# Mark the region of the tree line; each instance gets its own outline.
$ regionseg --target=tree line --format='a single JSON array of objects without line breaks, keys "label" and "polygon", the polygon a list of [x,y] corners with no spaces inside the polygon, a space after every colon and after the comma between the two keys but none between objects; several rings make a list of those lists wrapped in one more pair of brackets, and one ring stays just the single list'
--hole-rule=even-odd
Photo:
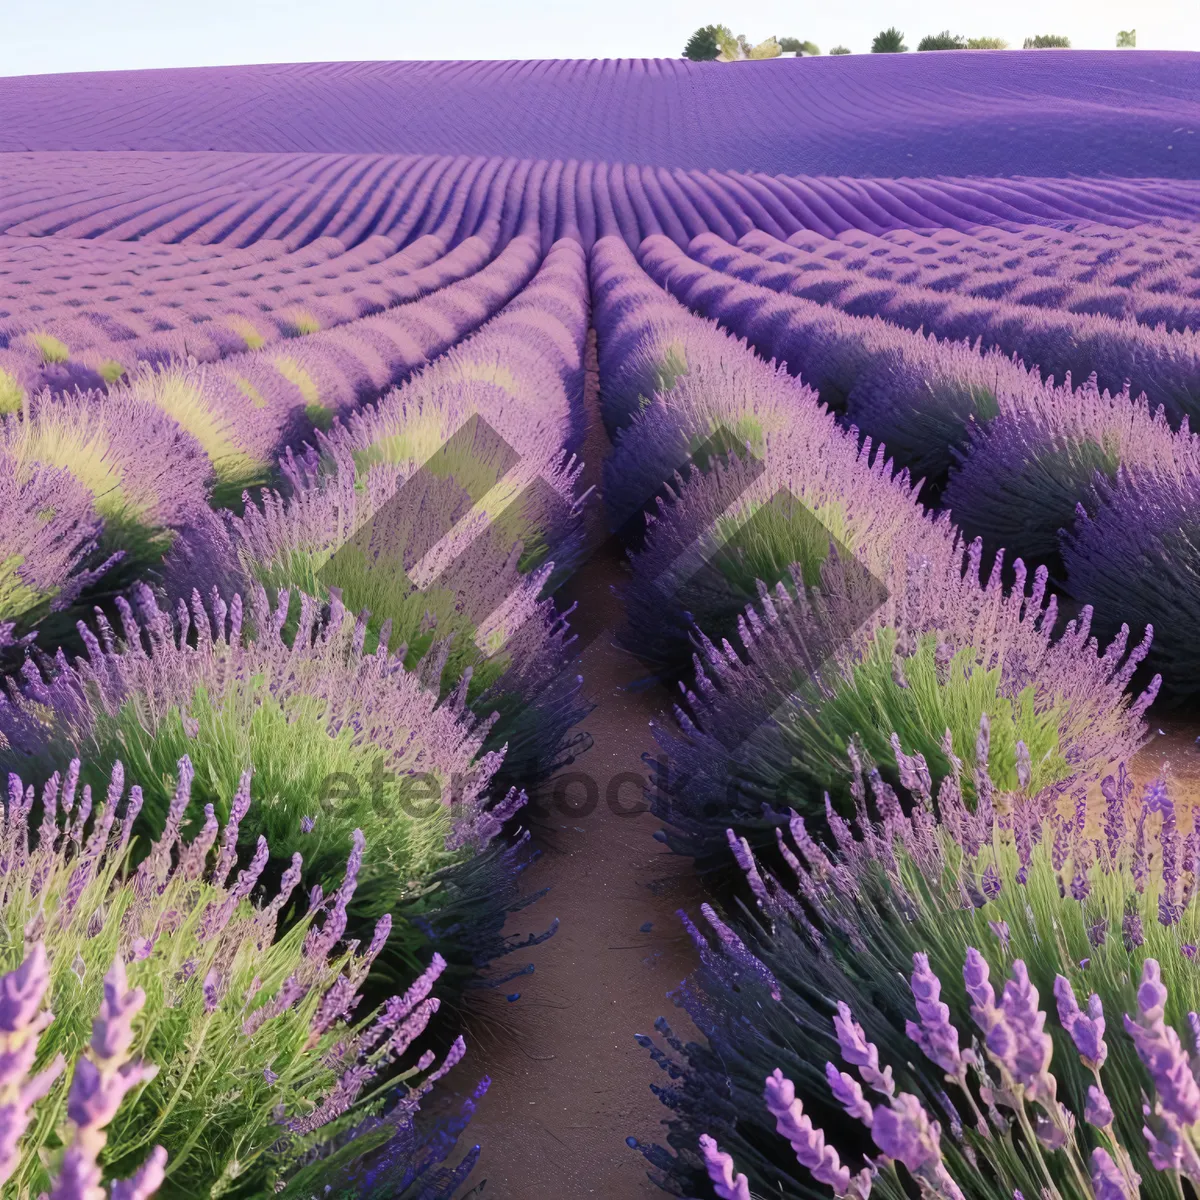
[{"label": "tree line", "polygon": [[[687,41],[682,55],[693,61],[748,61],[774,58],[790,53],[798,57],[820,55],[821,51],[813,42],[792,37],[771,37],[753,45],[744,34],[734,35],[725,25],[707,25],[696,30]],[[968,37],[945,30],[922,38],[916,47],[918,52],[944,50],[1003,50],[1011,48],[1006,40],[996,37]],[[900,53],[908,51],[904,33],[893,27],[878,33],[871,44],[871,53]],[[1061,35],[1045,34],[1025,38],[1023,49],[1071,48],[1070,38]],[[1116,48],[1136,48],[1136,29],[1117,33]],[[850,48],[838,44],[829,52],[833,55],[851,54]]]}]

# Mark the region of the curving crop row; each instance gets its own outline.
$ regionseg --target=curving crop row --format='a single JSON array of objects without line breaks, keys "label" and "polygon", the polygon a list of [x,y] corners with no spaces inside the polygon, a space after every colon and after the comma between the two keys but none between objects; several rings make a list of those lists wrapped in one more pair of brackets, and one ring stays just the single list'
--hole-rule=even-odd
[{"label": "curving crop row", "polygon": [[[34,791],[53,794],[64,755],[77,758],[72,780],[121,800],[108,774],[142,781],[126,822],[134,834],[225,825],[226,853],[250,863],[237,883],[247,894],[259,872],[284,873],[283,905],[295,882],[324,885],[327,949],[375,929],[368,959],[352,968],[353,989],[322,973],[319,990],[273,995],[284,975],[269,980],[264,993],[307,1039],[310,1020],[332,1030],[375,957],[383,956],[389,976],[417,977],[406,1008],[392,1007],[406,1047],[425,1029],[442,996],[459,994],[496,958],[524,945],[501,931],[528,851],[498,835],[524,804],[524,786],[581,746],[569,731],[582,715],[578,677],[563,673],[569,635],[544,590],[579,543],[578,464],[569,454],[583,434],[583,351],[589,322],[585,257],[576,242],[560,243],[542,261],[536,242],[518,236],[480,273],[408,307],[409,343],[422,347],[421,374],[370,408],[354,409],[363,392],[340,396],[342,421],[282,465],[289,491],[247,498],[245,512],[216,518],[206,507],[214,463],[181,425],[212,429],[202,368],[167,369],[104,395],[37,399],[5,423],[5,523],[0,529],[0,601],[23,604],[19,626],[0,607],[0,644],[9,650],[48,608],[69,606],[94,579],[98,549],[124,537],[128,566],[142,576],[173,536],[162,597],[139,582],[96,620],[81,629],[84,653],[30,662],[0,700],[0,761]],[[363,1129],[363,1154],[390,1141],[388,1155],[371,1169],[400,1171],[393,1183],[438,1198],[454,1194],[478,1152],[451,1171],[438,1166],[453,1145],[454,1124],[434,1146],[415,1138],[411,1119],[419,1099],[464,1053],[459,1038],[440,1067],[426,1054],[391,1122],[361,1124],[363,1087],[387,1058],[326,1058],[330,1080],[309,1079],[308,1106],[287,1116],[308,1149],[333,1136],[342,1150],[331,1160],[298,1157],[273,1122],[254,1115],[259,1093],[242,1087],[226,1113],[229,1136],[240,1138],[243,1176],[307,1199],[356,1159],[346,1137]],[[487,437],[458,446],[454,435],[479,415],[517,452],[517,464],[461,520],[413,576],[429,590],[407,593],[383,561],[364,574],[338,550],[380,530],[393,542],[404,511],[372,515],[447,441],[455,452],[431,474],[439,512],[445,488],[477,489],[496,461]],[[133,1128],[153,1126],[189,1190],[203,1194],[224,1162],[223,1124],[207,1126],[212,1159],[188,1155],[173,1127],[152,1111],[181,1104],[170,1083],[132,1114]],[[212,1080],[229,1077],[254,1032],[239,1018],[220,1034],[234,1059],[208,1067],[215,1048],[207,1039],[150,1046],[168,1081],[189,1053]],[[209,973],[193,985],[208,1013],[241,996],[250,982]],[[479,608],[470,629],[447,589],[469,586]],[[381,807],[370,783],[380,765],[399,791]],[[134,982],[157,979],[154,933]],[[333,777],[359,783],[337,802],[320,799]],[[381,352],[385,330],[363,321],[362,344]],[[136,391],[176,379],[174,402]],[[224,432],[244,436],[232,408]],[[73,470],[51,465],[66,446]],[[290,1084],[280,1083],[276,1101],[290,1104]],[[190,999],[173,1002],[193,1022]],[[332,363],[333,343],[314,341]]]},{"label": "curving crop row", "polygon": [[[857,236],[851,249],[845,241],[819,243],[810,235],[792,235],[787,244],[757,230],[739,239],[738,247],[796,272],[788,286],[792,293],[817,298],[827,294],[848,311],[868,311],[873,295],[879,304],[895,304],[903,314],[902,323],[910,321],[922,299],[909,289],[928,289],[940,296],[960,299],[969,310],[972,300],[1134,320],[1141,324],[1176,331],[1200,327],[1200,267],[1193,261],[1163,263],[1162,258],[1138,261],[1111,251],[1120,261],[1101,264],[1096,250],[1069,259],[1056,270],[1041,256],[1022,261],[1014,254],[981,266],[964,263],[962,253],[950,256],[957,261],[920,260],[904,253],[886,257],[878,250],[868,253]],[[935,313],[945,320],[948,309],[935,309]]]},{"label": "curving crop row", "polygon": [[[1141,715],[1157,691],[1157,683],[1131,704],[1123,689],[1149,646],[1149,637],[1125,659],[1127,627],[1103,655],[1089,639],[1090,611],[1058,632],[1044,567],[1031,579],[1017,562],[1015,590],[1002,587],[1000,561],[985,579],[979,542],[965,548],[945,518],[934,520],[917,505],[912,486],[875,448],[841,429],[813,392],[707,321],[674,311],[664,297],[682,364],[618,434],[605,476],[605,492],[623,509],[648,507],[644,532],[632,555],[626,644],[660,669],[686,661],[689,634],[694,639],[696,676],[676,714],[678,729],[655,729],[662,752],[649,784],[652,801],[675,848],[708,858],[720,855],[727,827],[759,841],[788,809],[819,811],[822,790],[832,786],[852,735],[860,737],[875,756],[896,730],[940,778],[953,769],[942,735],[950,729],[954,755],[970,762],[980,716],[986,711],[995,737],[1031,744],[1044,782],[1086,779],[1141,741]],[[597,330],[620,329],[632,340],[649,281],[628,249],[614,240],[597,244]],[[661,322],[649,313],[643,331],[652,346],[660,336]],[[809,692],[803,680],[811,671],[821,687]]]},{"label": "curving crop row", "polygon": [[[150,319],[117,310],[85,314],[59,321],[40,313],[13,316],[14,323],[32,326],[25,333],[9,333],[8,349],[0,352],[0,365],[10,393],[106,386],[145,363],[156,364],[174,356],[211,361],[341,325],[408,303],[469,276],[487,262],[493,252],[486,241],[471,237],[447,253],[440,240],[429,234],[401,252],[383,255],[395,246],[386,239],[374,239],[345,258],[375,257],[375,270],[359,281],[334,268],[308,293],[298,284],[294,292],[287,275],[254,289],[214,287],[211,297],[162,305]],[[348,271],[362,270],[362,262]]]},{"label": "curving crop row", "polygon": [[[1062,555],[1063,539],[1126,493],[1125,477],[1147,480],[1146,487],[1180,487],[1200,469],[1200,445],[1186,426],[1173,432],[1162,413],[1128,393],[1102,394],[1095,385],[1050,387],[994,350],[981,354],[966,342],[948,343],[898,329],[876,317],[855,317],[731,278],[683,255],[674,245],[662,240],[645,245],[642,258],[649,271],[684,300],[813,383],[824,400],[845,409],[847,418],[921,473],[944,470],[957,461],[941,500],[968,534],[1053,567],[1079,602],[1096,604],[1098,629],[1112,635],[1131,615],[1156,629],[1152,663],[1165,674],[1168,691],[1187,696],[1197,688],[1185,625],[1147,596],[1132,610],[1109,587],[1094,595],[1087,587],[1096,574],[1072,551],[1073,574]],[[1169,569],[1175,581],[1172,604],[1191,593],[1186,553]],[[1101,563],[1112,561],[1097,546]]]},{"label": "curving crop row", "polygon": [[1200,334],[1173,333],[1099,315],[1084,315],[941,293],[925,288],[886,282],[863,281],[856,273],[821,274],[819,281],[809,286],[809,273],[790,263],[770,262],[708,234],[689,244],[688,255],[735,278],[785,294],[814,299],[857,316],[876,316],[902,329],[921,330],[947,341],[978,341],[1016,357],[1048,377],[1086,379],[1095,373],[1100,388],[1118,392],[1128,383],[1135,394],[1144,393],[1154,406],[1163,405],[1172,421],[1200,416]]}]

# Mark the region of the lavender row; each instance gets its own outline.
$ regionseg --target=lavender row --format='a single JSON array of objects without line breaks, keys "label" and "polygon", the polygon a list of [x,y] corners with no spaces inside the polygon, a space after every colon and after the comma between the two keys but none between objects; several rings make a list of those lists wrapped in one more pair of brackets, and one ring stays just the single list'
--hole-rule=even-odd
[{"label": "lavender row", "polygon": [[639,1042],[670,1077],[658,1093],[670,1110],[668,1147],[639,1145],[661,1186],[674,1193],[747,1200],[751,1187],[850,1197],[904,1196],[910,1179],[929,1197],[998,1200],[1037,1193],[1048,1179],[1056,1192],[1086,1200],[1167,1200],[1200,1180],[1192,1127],[1200,1105],[1194,1058],[1196,987],[1189,930],[1195,904],[1194,840],[1180,831],[1176,803],[1162,778],[1151,780],[1137,797],[1124,762],[1101,782],[1102,836],[1091,838],[1086,794],[1040,796],[1031,776],[1029,746],[1000,752],[986,722],[977,730],[985,768],[975,768],[986,797],[973,812],[962,801],[968,774],[960,768],[935,791],[924,760],[896,735],[885,759],[849,755],[856,816],[819,832],[797,816],[777,839],[776,856],[756,855],[730,832],[729,845],[761,913],[720,915],[705,905],[703,926],[684,920],[702,963],[674,995],[704,1030],[707,1045],[684,1044],[662,1018]]},{"label": "lavender row", "polygon": [[[153,307],[151,317],[113,311],[70,317],[59,322],[40,313],[15,316],[14,323],[33,327],[9,337],[8,349],[0,351],[0,365],[12,390],[35,391],[44,385],[61,391],[76,387],[102,387],[136,370],[143,363],[157,364],[172,356],[212,361],[344,324],[409,303],[480,270],[491,256],[491,248],[482,240],[472,237],[448,253],[438,238],[429,235],[396,254],[385,253],[393,246],[385,238],[367,246],[362,256],[376,259],[376,270],[361,283],[324,283],[307,293],[284,276],[261,292],[215,287],[209,300]],[[342,272],[333,268],[326,273],[337,280]],[[146,302],[139,297],[133,308],[142,309]]]},{"label": "lavender row", "polygon": [[[283,460],[286,489],[247,498],[245,510],[200,524],[183,536],[164,568],[168,594],[186,597],[192,588],[242,592],[257,585],[323,596],[335,586],[353,610],[370,608],[372,635],[388,622],[388,639],[413,664],[441,643],[447,651],[437,676],[443,689],[462,685],[483,712],[496,702],[504,709],[500,728],[510,742],[509,773],[528,781],[557,760],[579,715],[577,678],[562,673],[567,632],[544,593],[551,578],[559,579],[581,547],[577,485],[581,464],[569,453],[582,431],[583,350],[588,319],[584,255],[575,242],[557,244],[522,291],[474,334],[428,364],[399,388],[360,409],[348,410],[308,448]],[[452,527],[429,529],[433,513],[450,514]]]},{"label": "lavender row", "polygon": [[928,289],[889,283],[862,283],[852,271],[829,279],[825,274],[810,288],[808,273],[789,264],[771,263],[707,234],[690,243],[688,255],[733,277],[786,294],[814,299],[857,316],[877,316],[901,328],[923,331],[949,341],[977,341],[1018,358],[1047,377],[1085,379],[1094,374],[1100,388],[1119,392],[1127,381],[1135,394],[1145,393],[1152,405],[1163,405],[1173,421],[1200,414],[1200,334],[1166,332],[1098,315],[1078,315],[943,294]]},{"label": "lavender row", "polygon": [[[52,761],[66,749],[85,756],[83,778],[96,788],[117,751],[151,767],[137,795],[150,829],[187,823],[211,844],[200,808],[206,800],[209,824],[236,788],[226,848],[257,849],[239,884],[248,893],[268,861],[294,855],[289,874],[310,884],[330,879],[340,855],[351,850],[351,881],[332,895],[336,933],[386,910],[395,921],[373,941],[370,955],[383,954],[393,972],[437,944],[461,980],[513,946],[501,933],[522,853],[494,839],[525,798],[501,782],[546,769],[578,714],[578,679],[562,674],[566,630],[540,595],[550,564],[541,562],[524,578],[504,574],[514,555],[496,544],[497,580],[471,579],[481,591],[502,584],[485,633],[488,662],[477,694],[469,672],[439,680],[450,649],[449,629],[434,629],[433,644],[389,650],[391,633],[377,627],[378,650],[370,654],[366,614],[356,621],[334,589],[330,618],[303,599],[296,631],[283,632],[292,599],[275,587],[273,601],[247,572],[241,598],[229,589],[203,605],[196,593],[173,614],[143,588],[135,589],[133,607],[120,600],[120,641],[103,619],[85,636],[86,656],[31,668],[0,708],[2,757],[31,782],[53,787]],[[550,553],[570,539],[578,468],[562,450],[582,430],[583,345],[588,323],[585,262],[577,243],[554,248],[532,283],[478,334],[429,367],[408,386],[322,439],[317,454],[293,460],[291,497],[268,496],[229,523],[250,550],[290,519],[301,540],[282,547],[320,569],[312,519],[323,503],[340,503],[360,464],[365,494],[382,501],[384,477],[403,478],[428,455],[427,439],[440,440],[473,413],[483,414],[521,453],[516,486],[543,481],[552,493],[544,511],[561,525],[540,530]],[[411,1117],[420,1095],[463,1054],[461,1038],[443,1066],[415,1085],[411,1102],[395,1111],[393,1145],[402,1184],[417,1172],[422,1195],[450,1195],[474,1160],[451,1172],[437,1168],[453,1141],[428,1154],[413,1136]],[[308,1079],[310,1105],[283,1117],[306,1148],[331,1120],[339,1131],[354,1132],[360,1091],[380,1062],[348,1062],[326,1096]],[[345,803],[309,808],[331,770],[368,779],[379,757],[392,777],[437,780],[439,820],[405,818],[412,803],[428,804],[428,789],[380,808],[367,788]],[[340,985],[299,1005],[289,991],[267,999],[267,1017],[296,1005],[301,1021],[354,1002],[353,990]],[[183,748],[195,763],[194,786],[173,794],[157,767]],[[196,994],[208,1014],[245,987],[210,971]],[[190,1168],[198,1190],[206,1189],[205,1162],[173,1162],[181,1142],[167,1131],[161,1140],[181,1180]],[[156,979],[169,941],[149,939],[143,978]],[[261,1164],[277,1171],[289,1140],[263,1121],[273,1151]],[[284,1098],[278,1073],[267,1068],[262,1089],[274,1113]],[[435,999],[404,1025],[409,1045],[436,1007]],[[447,964],[438,957],[417,984],[424,997]],[[407,879],[426,880],[439,871],[442,883],[409,897]],[[198,572],[180,576],[181,591],[212,580]],[[213,1126],[205,1142],[218,1169],[222,1161]],[[123,727],[122,713],[140,712],[137,735]],[[324,715],[315,724],[295,717],[305,705]],[[235,778],[242,759],[255,762],[255,775]],[[518,517],[537,520],[541,496]],[[463,527],[458,542],[471,543],[478,529]],[[379,1124],[364,1127],[378,1146]],[[407,459],[392,454],[408,438]]]},{"label": "lavender row", "polygon": [[[912,444],[914,430],[951,436],[958,462],[941,499],[968,536],[981,536],[992,546],[1053,567],[1079,602],[1095,605],[1098,631],[1114,637],[1124,623],[1155,628],[1152,665],[1164,675],[1169,692],[1189,696],[1197,685],[1188,652],[1188,620],[1197,603],[1187,549],[1191,517],[1178,501],[1156,509],[1158,523],[1145,526],[1154,546],[1136,552],[1125,542],[1074,539],[1090,516],[1143,528],[1125,478],[1143,479],[1145,487],[1187,495],[1200,467],[1200,445],[1186,427],[1176,432],[1142,399],[1102,393],[1093,385],[1051,388],[991,352],[982,356],[965,345],[948,345],[890,328],[875,318],[825,315],[813,302],[773,296],[770,291],[698,274],[673,247],[652,248],[648,262],[711,314],[735,314],[731,324],[762,350],[785,359],[829,395],[832,362],[852,384],[847,407],[851,419],[895,448]],[[1174,582],[1170,589],[1152,584],[1129,592],[1098,580],[1125,578],[1133,563],[1160,562],[1143,580],[1165,570]],[[1095,566],[1084,562],[1084,553],[1095,553]]]},{"label": "lavender row", "polygon": [[[753,231],[739,240],[739,247],[794,272],[790,280],[771,274],[794,294],[834,302],[849,312],[889,314],[894,308],[900,323],[910,327],[923,302],[932,306],[930,328],[945,320],[966,321],[975,301],[995,303],[994,321],[1001,319],[1001,308],[1014,305],[1135,321],[1152,328],[1165,324],[1170,333],[1200,327],[1200,267],[1194,262],[1164,264],[1161,258],[1139,261],[1112,249],[1108,265],[1095,261],[1105,256],[1090,248],[1083,263],[1073,257],[1056,272],[1040,257],[1021,262],[1014,257],[983,266],[964,265],[961,253],[953,256],[958,262],[914,262],[914,256],[897,254],[898,263],[865,252],[857,236],[853,249],[838,241],[836,250],[814,245],[812,235],[793,235],[788,244]],[[920,297],[919,289],[930,289],[936,296]],[[937,297],[947,296],[945,306],[937,307]]]},{"label": "lavender row", "polygon": [[[899,720],[941,776],[952,769],[942,734],[952,725],[954,753],[969,762],[978,714],[964,723],[949,698],[990,678],[984,706],[1001,737],[1036,741],[1043,783],[1092,774],[1137,747],[1157,681],[1132,703],[1123,691],[1150,644],[1149,635],[1126,656],[1127,627],[1102,655],[1090,637],[1091,610],[1059,631],[1044,566],[1031,577],[1019,561],[1012,592],[1001,586],[1003,558],[983,577],[979,542],[964,546],[946,519],[932,520],[917,504],[910,484],[875,446],[843,431],[813,393],[707,322],[682,314],[663,301],[681,364],[618,435],[604,480],[622,529],[643,505],[650,511],[632,556],[627,644],[662,670],[694,643],[696,674],[676,712],[677,729],[655,729],[663,754],[649,784],[653,806],[670,824],[668,842],[692,854],[719,855],[727,824],[759,840],[775,821],[770,811],[811,808],[836,778],[836,763],[854,735],[876,750]],[[633,331],[650,282],[619,241],[597,246],[597,328]],[[795,673],[818,669],[821,690],[810,697]],[[649,319],[644,326],[651,345],[662,327]],[[1032,711],[1055,714],[1048,725],[1030,719]],[[804,601],[812,588],[824,598],[819,604]]]},{"label": "lavender row", "polygon": [[[113,153],[105,156],[36,156],[23,167],[26,188],[0,197],[0,226],[13,237],[132,238],[154,242],[248,247],[265,238],[295,248],[331,235],[350,247],[372,235],[384,235],[401,245],[433,232],[450,246],[477,233],[504,241],[518,228],[531,208],[538,208],[543,250],[563,236],[576,236],[588,247],[600,236],[619,235],[634,247],[646,236],[664,233],[681,244],[706,231],[732,241],[755,228],[781,239],[805,230],[829,237],[851,229],[878,236],[900,230],[938,228],[965,230],[999,226],[1015,229],[1066,221],[1099,223],[1112,233],[1151,220],[1168,222],[1195,212],[1189,184],[1164,181],[1075,180],[1049,196],[1045,181],[839,178],[633,165],[618,154],[607,161],[580,159],[319,155],[230,156],[201,154],[154,164]],[[84,197],[65,204],[61,198],[68,190]]]},{"label": "lavender row", "polygon": [[800,374],[832,409],[844,412],[853,423],[887,445],[892,454],[916,476],[939,480],[945,476],[973,421],[985,421],[997,414],[999,395],[1037,385],[1037,379],[997,350],[981,354],[970,343],[948,343],[898,328],[877,317],[852,317],[812,301],[778,294],[767,288],[742,282],[688,256],[666,238],[654,238],[644,242],[639,256],[648,273],[687,305],[748,340],[765,357],[785,362],[791,372]]},{"label": "lavender row", "polygon": [[952,230],[888,230],[879,236],[853,229],[828,239],[810,231],[793,234],[787,244],[799,250],[858,267],[868,266],[886,271],[908,269],[919,275],[949,274],[948,267],[968,271],[1007,269],[1053,280],[1064,276],[1082,282],[1094,282],[1137,291],[1172,284],[1175,272],[1187,273],[1195,269],[1198,253],[1195,232],[1181,232],[1167,225],[1126,228],[1100,227],[1062,231],[1031,225],[1010,231],[981,228],[969,233]]}]

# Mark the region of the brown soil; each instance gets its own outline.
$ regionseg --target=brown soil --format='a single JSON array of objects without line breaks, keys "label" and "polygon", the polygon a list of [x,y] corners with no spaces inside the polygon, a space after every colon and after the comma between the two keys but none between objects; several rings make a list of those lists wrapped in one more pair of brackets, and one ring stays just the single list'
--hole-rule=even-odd
[{"label": "brown soil", "polygon": [[[621,579],[621,552],[604,541],[600,501],[589,506],[590,529],[599,548],[572,582],[570,599],[580,601],[571,623],[585,649],[570,669],[584,675],[586,692],[596,708],[583,723],[594,745],[556,778],[586,774],[594,788],[580,780],[555,790],[554,780],[530,804],[528,822],[543,853],[521,880],[524,895],[548,887],[549,894],[511,919],[505,932],[522,935],[544,929],[555,916],[562,926],[548,942],[512,957],[535,965],[535,972],[487,995],[464,1062],[450,1077],[451,1084],[468,1091],[484,1073],[493,1080],[463,1141],[484,1147],[471,1181],[488,1200],[601,1200],[664,1196],[647,1180],[645,1159],[625,1144],[627,1135],[651,1142],[661,1140],[666,1110],[649,1088],[667,1080],[633,1039],[636,1033],[652,1033],[655,1019],[665,1014],[685,1040],[699,1035],[667,996],[696,964],[695,952],[675,913],[682,907],[695,915],[702,897],[689,861],[671,853],[652,837],[660,822],[642,808],[639,780],[647,773],[640,756],[655,747],[647,724],[668,700],[662,689],[626,689],[645,672],[612,642],[623,611],[611,588]],[[589,389],[591,428],[584,449],[585,487],[599,483],[599,464],[610,448],[595,404],[594,355]]]}]

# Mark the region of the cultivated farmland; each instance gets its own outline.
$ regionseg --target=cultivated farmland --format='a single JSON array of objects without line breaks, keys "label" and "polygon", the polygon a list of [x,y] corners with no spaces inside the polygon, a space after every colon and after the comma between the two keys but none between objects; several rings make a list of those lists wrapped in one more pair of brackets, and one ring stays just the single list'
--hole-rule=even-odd
[{"label": "cultivated farmland", "polygon": [[599,1195],[1075,1198],[1192,1197],[1200,1187],[1196,772],[1200,661],[1200,58],[1046,50],[712,63],[677,61],[320,64],[0,79],[0,758],[8,783],[0,841],[0,1191],[6,1197],[386,1197],[403,1200]]}]

